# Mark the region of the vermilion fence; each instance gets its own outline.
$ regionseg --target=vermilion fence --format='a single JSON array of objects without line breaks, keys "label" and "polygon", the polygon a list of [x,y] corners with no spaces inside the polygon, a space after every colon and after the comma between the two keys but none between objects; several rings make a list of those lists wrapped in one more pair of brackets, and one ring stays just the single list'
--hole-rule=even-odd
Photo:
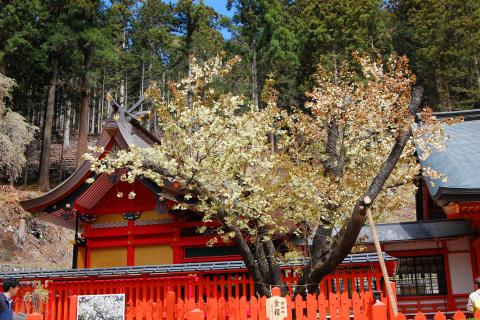
[{"label": "vermilion fence", "polygon": [[[266,298],[251,297],[248,301],[245,297],[239,298],[231,298],[227,300],[223,298],[210,298],[205,301],[201,298],[197,301],[192,298],[187,300],[177,299],[175,292],[168,292],[165,300],[136,301],[135,306],[129,306],[126,310],[126,320],[268,320],[266,310]],[[324,320],[328,319],[335,320],[394,320],[407,320],[406,316],[400,313],[395,317],[388,310],[388,306],[381,301],[373,302],[373,295],[369,292],[359,293],[353,292],[350,299],[348,292],[332,294],[330,299],[326,299],[324,293],[317,295],[308,295],[305,300],[302,296],[296,296],[294,300],[287,296],[287,317],[283,320]],[[63,319],[76,320],[76,296],[72,296],[69,303],[72,307]],[[468,317],[463,313],[458,311],[450,319],[455,320],[464,320]],[[447,320],[446,314],[439,311],[433,316],[433,320]],[[425,314],[419,312],[411,319],[418,320],[426,320]],[[28,319],[35,320],[44,320],[42,315],[30,315]],[[278,296],[280,289],[274,288],[271,293]],[[474,319],[480,319],[480,311],[474,315]],[[129,305],[134,304],[130,300]]]},{"label": "vermilion fence", "polygon": [[[192,310],[198,319],[217,320],[267,320],[266,301],[265,297],[258,299],[252,296],[248,301],[246,297],[225,299],[210,298],[205,301],[201,299],[197,301],[193,299],[186,300],[176,299],[174,292],[168,294],[166,301],[137,301],[134,307],[127,307],[126,320],[143,320],[147,319],[170,320],[191,319]],[[287,296],[288,319],[301,319],[305,318],[309,320],[324,319],[328,317],[332,320],[342,320],[349,319],[351,314],[357,319],[372,319],[373,296],[370,292],[358,293],[354,292],[350,300],[348,293],[332,294],[327,301],[323,292],[318,295],[308,295],[305,300],[302,296],[296,296],[294,300]]]},{"label": "vermilion fence", "polygon": [[[48,303],[40,308],[42,313],[47,320],[66,320],[71,309],[70,298],[77,295],[108,294],[124,293],[131,307],[136,307],[136,301],[146,303],[151,300],[157,302],[166,300],[168,292],[174,292],[177,299],[185,301],[202,301],[206,302],[210,299],[223,299],[227,301],[243,298],[249,301],[251,296],[255,296],[255,284],[246,272],[234,274],[212,272],[200,274],[188,274],[172,277],[165,277],[119,278],[72,280],[68,281],[64,280],[42,281],[49,294]],[[322,294],[328,301],[334,301],[343,294],[353,299],[354,293],[363,294],[382,290],[381,281],[381,274],[378,270],[366,269],[352,269],[340,269],[335,273],[324,278],[319,285],[318,294]],[[23,285],[15,304],[15,311],[27,313],[34,311],[32,303],[23,301],[24,294],[33,290],[31,286]],[[289,286],[290,294],[295,288],[295,283],[299,276],[294,269],[284,270],[284,280]]]}]

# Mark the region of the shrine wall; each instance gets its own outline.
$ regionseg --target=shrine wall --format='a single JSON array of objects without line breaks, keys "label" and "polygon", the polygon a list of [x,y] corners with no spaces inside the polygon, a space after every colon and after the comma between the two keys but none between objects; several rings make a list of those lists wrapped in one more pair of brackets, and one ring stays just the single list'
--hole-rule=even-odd
[{"label": "shrine wall", "polygon": [[90,249],[90,268],[115,267],[123,266],[127,266],[127,247],[116,247],[114,248],[94,248]]}]

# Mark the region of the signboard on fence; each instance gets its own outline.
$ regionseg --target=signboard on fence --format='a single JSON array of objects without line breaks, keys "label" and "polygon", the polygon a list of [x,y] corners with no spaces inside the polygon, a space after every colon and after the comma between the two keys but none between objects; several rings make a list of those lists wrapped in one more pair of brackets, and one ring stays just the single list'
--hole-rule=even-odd
[{"label": "signboard on fence", "polygon": [[125,294],[109,294],[107,295],[82,295],[78,296],[77,309],[77,320],[94,320],[98,319],[111,320],[125,320]]},{"label": "signboard on fence", "polygon": [[266,301],[266,306],[267,318],[270,320],[284,320],[288,315],[287,301],[285,297],[273,296],[275,297],[268,298]]}]

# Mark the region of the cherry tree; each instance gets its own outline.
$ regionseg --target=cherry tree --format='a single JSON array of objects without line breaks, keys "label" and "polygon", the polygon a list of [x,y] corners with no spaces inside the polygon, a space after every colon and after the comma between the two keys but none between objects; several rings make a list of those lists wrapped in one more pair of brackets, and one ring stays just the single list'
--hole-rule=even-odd
[{"label": "cherry tree", "polygon": [[[307,110],[293,107],[288,110],[277,108],[276,101],[278,95],[271,80],[267,81],[262,97],[264,104],[260,107],[249,104],[241,97],[217,91],[216,84],[234,65],[237,58],[223,64],[221,56],[213,58],[201,66],[192,60],[191,76],[177,83],[170,83],[171,101],[164,102],[159,88],[153,86],[146,92],[156,105],[161,132],[161,144],[148,148],[133,148],[109,155],[98,161],[96,150],[86,155],[94,171],[112,173],[116,169],[125,167],[129,169],[121,178],[132,183],[138,175],[150,179],[161,186],[168,181],[175,181],[183,191],[184,199],[174,206],[178,209],[191,209],[202,213],[204,222],[219,221],[220,227],[202,227],[200,231],[212,234],[211,246],[217,241],[235,243],[254,281],[259,294],[269,296],[272,285],[285,289],[279,264],[284,256],[280,252],[287,240],[296,237],[304,240],[306,248],[303,252],[309,259],[297,286],[297,293],[313,292],[322,278],[333,271],[350,252],[366,219],[364,197],[369,196],[376,213],[389,212],[401,206],[414,191],[413,177],[420,171],[414,155],[414,116],[418,112],[423,90],[419,87],[412,88],[416,77],[409,71],[407,58],[392,57],[384,63],[356,55],[357,65],[345,65],[334,72],[320,65],[316,73],[317,85],[307,96]],[[432,144],[438,135],[421,132],[416,137],[425,146],[441,147],[442,143]],[[187,98],[191,93],[192,102],[187,105]]]}]

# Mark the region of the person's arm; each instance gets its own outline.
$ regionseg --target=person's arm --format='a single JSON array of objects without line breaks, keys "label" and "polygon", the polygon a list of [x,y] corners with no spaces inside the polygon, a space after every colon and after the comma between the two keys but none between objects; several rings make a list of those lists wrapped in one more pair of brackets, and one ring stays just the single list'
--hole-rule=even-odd
[{"label": "person's arm", "polygon": [[0,313],[5,311],[7,309],[5,309],[7,306],[6,307],[5,302],[2,298],[1,296],[0,298]]},{"label": "person's arm", "polygon": [[473,313],[473,302],[472,295],[470,295],[468,299],[467,306],[467,311],[471,313]]}]

